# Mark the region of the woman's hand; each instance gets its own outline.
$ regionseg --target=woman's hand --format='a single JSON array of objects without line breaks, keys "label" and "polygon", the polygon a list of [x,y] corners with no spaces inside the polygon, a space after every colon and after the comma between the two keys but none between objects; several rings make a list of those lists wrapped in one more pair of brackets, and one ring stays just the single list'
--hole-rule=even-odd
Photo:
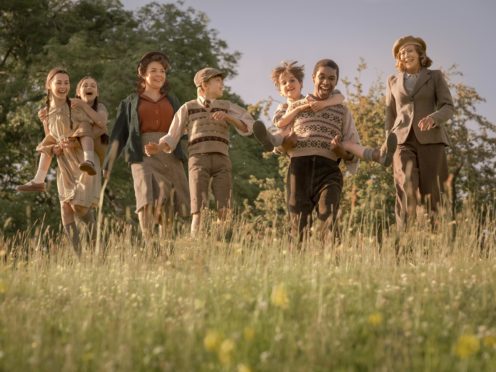
[{"label": "woman's hand", "polygon": [[52,149],[52,151],[55,156],[59,156],[60,155],[63,153],[63,149],[58,145],[54,145]]},{"label": "woman's hand", "polygon": [[433,118],[429,116],[426,116],[419,121],[418,125],[421,131],[427,131],[435,127],[436,125],[436,124]]}]

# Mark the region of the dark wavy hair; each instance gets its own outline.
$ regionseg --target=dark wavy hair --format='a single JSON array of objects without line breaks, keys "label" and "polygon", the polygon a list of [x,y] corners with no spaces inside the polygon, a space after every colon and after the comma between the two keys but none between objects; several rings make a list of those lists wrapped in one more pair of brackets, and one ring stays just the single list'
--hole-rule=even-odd
[{"label": "dark wavy hair", "polygon": [[[61,67],[56,67],[51,69],[47,75],[47,76],[45,84],[45,89],[47,93],[46,100],[47,120],[48,120],[50,105],[50,100],[52,97],[52,93],[50,87],[51,82],[54,77],[58,74],[60,73],[62,74],[66,74],[69,78],[69,74],[65,68]],[[71,104],[68,93],[66,97],[66,102],[69,108],[69,110],[70,128],[73,129],[72,115],[71,110]]]},{"label": "dark wavy hair", "polygon": [[298,61],[289,62],[284,60],[280,65],[273,69],[271,74],[271,78],[273,82],[278,89],[280,88],[279,80],[280,76],[284,73],[290,73],[295,76],[295,77],[302,85],[304,77],[304,65],[297,65]]},{"label": "dark wavy hair", "polygon": [[[423,48],[422,48],[418,45],[414,45],[415,49],[417,52],[419,56],[420,66],[423,67],[427,68],[431,66],[433,62],[426,54],[426,53]],[[399,54],[399,50],[395,58],[396,59],[396,63],[395,65],[397,70],[403,73],[406,69],[404,65],[401,61],[399,57],[400,53]]]},{"label": "dark wavy hair", "polygon": [[[170,69],[170,61],[168,57],[164,53],[155,51],[146,53],[141,59],[138,64],[137,71],[138,78],[137,85],[137,90],[140,94],[144,91],[145,87],[145,81],[143,77],[145,75],[148,65],[152,62],[159,62],[164,68],[167,74]],[[162,94],[167,94],[169,90],[169,83],[167,78],[165,84],[161,87],[160,92]]]}]

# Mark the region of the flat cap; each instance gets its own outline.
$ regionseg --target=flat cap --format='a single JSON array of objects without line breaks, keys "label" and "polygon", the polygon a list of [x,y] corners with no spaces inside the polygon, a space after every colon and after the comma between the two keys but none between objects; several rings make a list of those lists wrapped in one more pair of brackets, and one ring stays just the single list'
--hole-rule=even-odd
[{"label": "flat cap", "polygon": [[194,83],[196,87],[200,87],[202,83],[207,81],[214,77],[219,76],[223,78],[225,77],[225,73],[217,69],[209,67],[207,67],[200,70],[195,74],[194,79]]}]

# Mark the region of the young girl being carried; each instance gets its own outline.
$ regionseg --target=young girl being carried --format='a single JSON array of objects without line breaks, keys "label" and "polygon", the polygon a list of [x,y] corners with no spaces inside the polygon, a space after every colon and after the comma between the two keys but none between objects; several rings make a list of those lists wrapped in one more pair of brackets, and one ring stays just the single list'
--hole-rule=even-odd
[{"label": "young girl being carried", "polygon": [[[94,152],[98,155],[101,166],[105,154],[108,142],[107,129],[107,122],[108,114],[107,110],[103,104],[98,102],[98,98],[99,94],[98,85],[95,79],[89,76],[85,76],[79,82],[76,89],[76,98],[69,100],[71,108],[80,108],[87,114],[92,121],[91,132],[91,136],[84,136],[80,138],[80,141],[84,156],[84,160],[79,165],[79,169],[91,175],[95,175]],[[15,189],[20,192],[41,192],[45,191],[45,181],[51,162],[52,158],[51,154],[41,152],[37,171],[34,178],[30,181],[23,185],[20,185]],[[44,126],[45,138],[49,136],[48,125],[48,109],[49,105],[47,102],[47,106],[39,110],[38,115]],[[57,154],[57,147],[53,154]]]}]

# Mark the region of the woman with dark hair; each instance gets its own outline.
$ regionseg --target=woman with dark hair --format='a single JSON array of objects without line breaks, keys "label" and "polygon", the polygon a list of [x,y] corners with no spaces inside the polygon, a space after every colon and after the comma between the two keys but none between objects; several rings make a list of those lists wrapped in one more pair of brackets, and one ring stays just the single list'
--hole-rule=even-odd
[{"label": "woman with dark hair", "polygon": [[399,227],[405,227],[409,219],[415,217],[417,204],[425,202],[432,213],[437,211],[448,174],[447,160],[445,148],[449,143],[444,123],[453,116],[454,110],[451,94],[441,71],[428,69],[433,62],[426,54],[426,43],[420,37],[406,36],[399,39],[394,43],[393,52],[398,73],[389,77],[387,86],[386,103],[386,117],[385,130],[396,134],[398,146],[393,158],[393,168],[396,190],[396,219]]},{"label": "woman with dark hair", "polygon": [[140,60],[137,68],[138,80],[137,92],[130,95],[120,103],[115,123],[110,136],[110,148],[104,162],[104,176],[108,178],[114,162],[124,148],[126,160],[130,163],[134,185],[136,201],[136,210],[139,219],[141,231],[145,237],[149,237],[153,228],[161,219],[164,204],[174,205],[174,213],[186,217],[189,213],[189,196],[187,179],[182,162],[185,158],[179,147],[175,153],[169,154],[162,152],[150,157],[144,156],[144,145],[152,142],[156,142],[167,133],[175,113],[180,107],[179,101],[169,93],[167,75],[170,65],[168,57],[163,53],[154,51],[145,54]]}]

